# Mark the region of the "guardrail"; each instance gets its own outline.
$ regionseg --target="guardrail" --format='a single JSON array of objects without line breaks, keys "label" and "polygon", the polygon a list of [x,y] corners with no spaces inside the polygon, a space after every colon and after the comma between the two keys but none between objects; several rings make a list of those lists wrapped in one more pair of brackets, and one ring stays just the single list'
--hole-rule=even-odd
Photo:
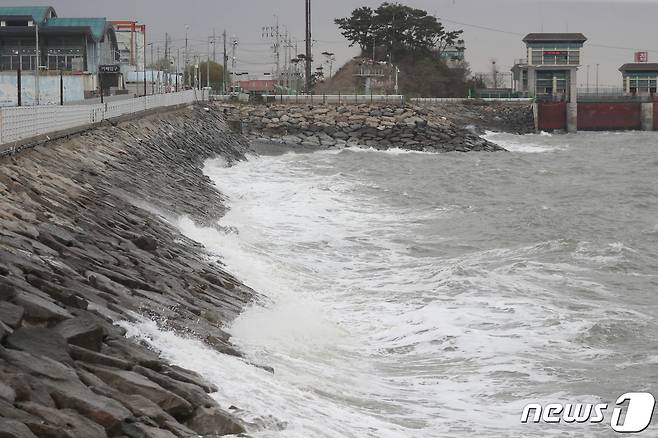
[{"label": "guardrail", "polygon": [[34,137],[90,125],[122,116],[139,113],[153,109],[186,104],[198,101],[208,100],[208,92],[204,90],[187,90],[181,92],[146,96],[130,99],[109,102],[102,104],[62,106],[48,105],[41,106],[0,108],[0,145],[9,144]]}]

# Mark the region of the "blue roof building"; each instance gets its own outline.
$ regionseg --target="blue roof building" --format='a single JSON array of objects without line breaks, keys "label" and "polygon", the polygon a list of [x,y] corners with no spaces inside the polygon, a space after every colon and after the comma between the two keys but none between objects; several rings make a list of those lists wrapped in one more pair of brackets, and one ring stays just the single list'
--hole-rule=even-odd
[{"label": "blue roof building", "polygon": [[43,24],[47,20],[56,16],[55,10],[49,6],[7,6],[3,7],[0,7],[0,16],[7,21],[14,21],[31,20],[39,24]]},{"label": "blue roof building", "polygon": [[[58,17],[56,11],[51,6],[0,6],[0,71],[33,70],[64,72],[68,74],[85,74],[90,76],[88,91],[93,92],[98,86],[99,66],[115,65],[119,64],[119,54],[116,36],[112,23],[105,18],[86,18]],[[113,73],[113,69],[104,68],[103,87],[120,86],[120,73]],[[36,46],[37,36],[39,44],[38,51]]]}]

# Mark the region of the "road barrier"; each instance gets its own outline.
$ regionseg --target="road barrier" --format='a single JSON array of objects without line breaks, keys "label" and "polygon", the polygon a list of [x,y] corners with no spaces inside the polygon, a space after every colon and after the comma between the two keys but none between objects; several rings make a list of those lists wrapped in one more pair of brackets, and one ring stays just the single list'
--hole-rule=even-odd
[{"label": "road barrier", "polygon": [[93,125],[102,121],[155,109],[192,103],[196,101],[208,100],[208,92],[204,90],[188,90],[174,93],[152,95],[110,102],[102,104],[62,106],[48,105],[24,107],[0,108],[0,145],[6,145],[30,138],[62,131]]}]

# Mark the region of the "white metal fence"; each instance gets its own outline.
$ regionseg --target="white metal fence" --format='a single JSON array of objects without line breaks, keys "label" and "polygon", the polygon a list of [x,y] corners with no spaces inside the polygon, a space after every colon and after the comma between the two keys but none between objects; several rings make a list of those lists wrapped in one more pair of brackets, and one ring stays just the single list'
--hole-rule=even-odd
[{"label": "white metal fence", "polygon": [[50,105],[44,106],[0,108],[0,145],[14,142],[37,136],[88,125],[125,115],[133,114],[152,109],[185,104],[208,99],[208,91],[188,90],[183,92],[153,95],[104,103],[105,104],[61,106]]},{"label": "white metal fence", "polygon": [[478,101],[493,102],[510,102],[529,103],[534,100],[531,98],[480,98],[476,99],[470,98],[413,98],[409,100],[415,104],[422,105],[426,105],[446,103],[460,103],[478,100]]},{"label": "white metal fence", "polygon": [[[402,95],[345,95],[335,94],[329,95],[318,94],[314,95],[262,95],[262,101],[272,103],[299,104],[357,104],[380,103],[389,103],[399,105],[403,105],[407,101],[413,104],[422,105],[428,105],[444,103],[459,103],[476,100],[472,98],[415,98],[407,99]],[[512,102],[529,103],[534,100],[530,98],[485,98],[477,100],[491,102]],[[228,95],[212,95],[210,100],[224,101],[239,100]]]},{"label": "white metal fence", "polygon": [[354,104],[381,103],[404,104],[406,98],[402,95],[342,95],[338,94],[334,95],[328,95],[318,94],[316,95],[264,95],[263,98],[266,102],[303,104]]}]

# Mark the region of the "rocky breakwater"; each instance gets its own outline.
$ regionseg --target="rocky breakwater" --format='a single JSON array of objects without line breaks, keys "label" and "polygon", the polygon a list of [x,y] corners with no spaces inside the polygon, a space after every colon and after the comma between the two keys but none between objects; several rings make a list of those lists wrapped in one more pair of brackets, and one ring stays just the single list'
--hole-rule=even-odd
[{"label": "rocky breakwater", "polygon": [[532,104],[527,102],[496,102],[473,99],[474,100],[466,100],[461,103],[433,103],[422,106],[433,115],[446,117],[458,126],[467,127],[479,133],[487,131],[507,132],[517,134],[529,134],[535,132],[534,114]]},{"label": "rocky breakwater", "polygon": [[240,357],[223,328],[255,295],[226,272],[220,263],[208,255],[200,245],[180,234],[174,220],[185,214],[198,223],[211,226],[223,212],[222,197],[201,170],[205,158],[219,155],[230,161],[241,160],[249,147],[245,139],[229,132],[222,114],[200,107],[192,107],[97,129],[72,138],[55,141],[0,161],[0,437],[108,437],[163,438],[238,434],[250,428],[233,415],[236,408],[218,405],[210,394],[223,390],[193,372],[174,366],[141,343],[125,337],[126,331],[115,322],[151,319],[163,328],[200,339],[210,347]]},{"label": "rocky breakwater", "polygon": [[497,151],[503,149],[468,130],[457,126],[449,118],[423,108],[411,106],[391,106],[371,104],[336,106],[325,105],[315,106],[280,105],[250,105],[220,106],[234,117],[242,121],[251,137],[293,145],[329,148],[354,147],[363,147],[383,150],[394,148],[428,152],[475,151]]}]

